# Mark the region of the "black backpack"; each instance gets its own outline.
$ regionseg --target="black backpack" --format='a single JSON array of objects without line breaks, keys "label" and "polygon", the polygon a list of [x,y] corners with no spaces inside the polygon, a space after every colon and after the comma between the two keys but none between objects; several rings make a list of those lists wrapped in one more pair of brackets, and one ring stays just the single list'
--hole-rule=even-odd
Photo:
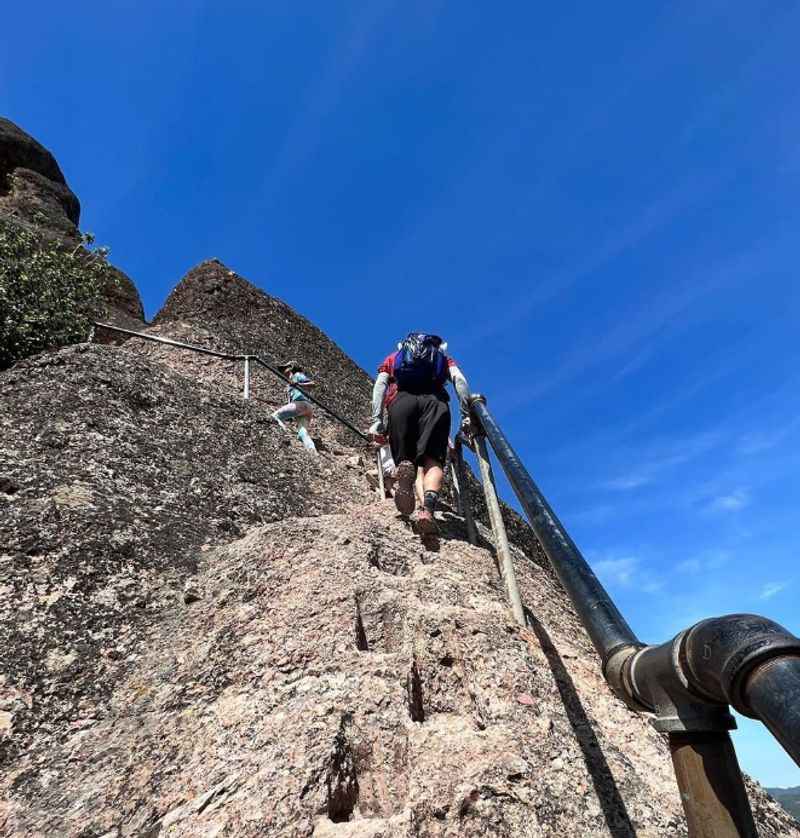
[{"label": "black backpack", "polygon": [[435,335],[412,332],[404,339],[394,357],[393,374],[399,390],[416,394],[434,393],[443,390],[447,378],[448,370],[447,358],[442,348],[442,339]]}]

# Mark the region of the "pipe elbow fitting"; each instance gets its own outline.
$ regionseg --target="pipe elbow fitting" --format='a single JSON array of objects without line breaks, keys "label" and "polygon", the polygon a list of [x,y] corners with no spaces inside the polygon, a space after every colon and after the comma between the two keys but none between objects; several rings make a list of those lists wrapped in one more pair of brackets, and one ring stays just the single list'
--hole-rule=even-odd
[{"label": "pipe elbow fitting", "polygon": [[734,614],[698,622],[684,634],[679,654],[681,668],[692,688],[711,701],[728,703],[743,715],[756,718],[747,701],[746,688],[750,674],[768,660],[780,656],[800,656],[800,639],[772,620],[754,614]]}]

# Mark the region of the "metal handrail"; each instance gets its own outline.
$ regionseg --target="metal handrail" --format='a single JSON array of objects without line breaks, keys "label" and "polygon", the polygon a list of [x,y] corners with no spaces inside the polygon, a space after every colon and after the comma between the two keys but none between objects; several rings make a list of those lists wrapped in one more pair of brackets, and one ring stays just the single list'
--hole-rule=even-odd
[{"label": "metal handrail", "polygon": [[173,347],[228,360],[244,362],[245,367],[244,380],[244,399],[250,399],[250,363],[254,362],[261,365],[279,378],[285,383],[302,393],[307,399],[319,407],[334,419],[357,435],[364,441],[369,442],[369,437],[344,418],[306,391],[299,385],[291,381],[279,370],[258,356],[251,354],[238,354],[224,353],[166,338],[123,328],[105,323],[95,322],[93,326],[144,340],[168,345]]},{"label": "metal handrail", "polygon": [[793,759],[800,765],[800,639],[773,621],[755,615],[735,614],[700,622],[661,645],[643,645],[631,629],[534,482],[487,407],[485,398],[477,395],[470,398],[470,411],[477,429],[487,437],[554,570],[602,660],[603,673],[612,690],[635,710],[653,712],[655,729],[667,734],[691,838],[739,838],[757,835],[744,784],[728,731],[736,726],[728,705],[741,713],[763,721]]}]

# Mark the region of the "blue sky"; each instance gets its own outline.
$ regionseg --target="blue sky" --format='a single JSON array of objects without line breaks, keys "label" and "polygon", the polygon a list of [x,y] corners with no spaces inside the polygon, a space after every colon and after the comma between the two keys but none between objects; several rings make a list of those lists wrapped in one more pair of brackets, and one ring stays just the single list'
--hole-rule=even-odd
[{"label": "blue sky", "polygon": [[[403,2],[215,3],[133,1],[10,6],[0,36],[0,109],[53,150],[83,205],[82,227],[112,248],[112,259],[136,281],[151,316],[183,272],[212,255],[309,316],[370,371],[401,335],[417,327],[443,333],[475,389],[483,391],[538,482],[643,639],[657,642],[702,617],[737,611],[764,612],[800,634],[797,508],[800,497],[800,371],[799,316],[800,71],[796,46],[800,6],[780,0],[582,4]],[[746,722],[736,741],[743,766],[767,785],[799,785],[800,771],[758,725]]]}]

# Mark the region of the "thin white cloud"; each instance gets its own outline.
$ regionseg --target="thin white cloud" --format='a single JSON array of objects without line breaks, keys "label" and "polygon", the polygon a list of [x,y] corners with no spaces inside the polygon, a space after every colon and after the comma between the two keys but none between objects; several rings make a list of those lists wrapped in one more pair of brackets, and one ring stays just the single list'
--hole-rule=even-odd
[{"label": "thin white cloud", "polygon": [[787,581],[779,582],[768,583],[763,586],[759,598],[763,600],[770,599],[787,588],[789,584],[788,580]]},{"label": "thin white cloud", "polygon": [[602,484],[603,488],[613,491],[627,491],[642,487],[652,482],[652,476],[632,473],[615,479],[610,480]]},{"label": "thin white cloud", "polygon": [[609,583],[615,583],[624,586],[629,586],[639,563],[639,559],[632,557],[623,557],[625,558],[603,560],[594,564],[594,569],[599,578]]},{"label": "thin white cloud", "polygon": [[696,558],[694,559],[690,559],[679,562],[676,566],[676,571],[680,573],[689,574],[694,574],[699,573],[702,568],[701,562]]},{"label": "thin white cloud", "polygon": [[647,593],[654,593],[663,587],[663,580],[649,571],[636,556],[614,556],[593,562],[592,566],[595,572],[602,582],[611,587],[634,589]]},{"label": "thin white cloud", "polygon": [[651,343],[637,354],[632,357],[619,371],[610,378],[610,382],[616,382],[638,371],[648,363],[655,353],[655,343]]},{"label": "thin white cloud", "polygon": [[720,495],[712,499],[707,507],[707,511],[721,513],[738,511],[749,505],[751,499],[749,490],[745,488],[739,488],[727,494]]},{"label": "thin white cloud", "polygon": [[[625,253],[638,247],[644,239],[665,227],[690,206],[695,205],[721,184],[726,173],[719,172],[704,178],[692,178],[637,211],[626,224],[613,231],[603,243],[580,262],[546,278],[537,277],[528,284],[521,295],[504,309],[503,316],[485,322],[471,333],[467,344],[475,344],[499,333],[507,331],[510,325],[522,322],[549,302]],[[602,344],[602,339],[598,344],[577,353],[581,364],[585,355],[592,356]],[[565,364],[571,368],[574,363],[570,358]],[[551,386],[548,381],[545,390]]]},{"label": "thin white cloud", "polygon": [[605,523],[620,513],[617,504],[597,504],[592,506],[582,508],[571,512],[567,512],[563,517],[570,525],[579,523],[580,524],[596,526]]},{"label": "thin white cloud", "polygon": [[335,45],[322,72],[312,85],[304,102],[298,107],[294,121],[288,126],[284,141],[264,179],[262,190],[265,196],[274,196],[286,178],[308,158],[312,155],[324,134],[325,122],[336,109],[346,86],[373,44],[376,37],[392,11],[396,0],[380,0],[375,3],[365,5],[354,14],[348,29]]},{"label": "thin white cloud", "polygon": [[719,549],[711,549],[689,558],[678,563],[675,568],[678,573],[693,575],[718,569],[730,561],[731,556],[728,551]]},{"label": "thin white cloud", "polygon": [[745,434],[741,437],[737,446],[740,454],[751,455],[762,453],[776,447],[788,436],[800,426],[800,416],[792,418],[781,427],[764,430],[753,431]]},{"label": "thin white cloud", "polygon": [[[534,379],[529,386],[519,388],[507,398],[504,405],[506,410],[521,408],[550,391],[561,387],[590,370],[639,350],[648,341],[655,340],[658,334],[676,324],[685,325],[694,312],[700,311],[703,305],[729,294],[731,288],[763,272],[766,264],[774,260],[778,245],[777,241],[769,244],[765,240],[759,242],[751,249],[728,258],[716,264],[699,269],[679,287],[672,286],[640,306],[639,310],[619,320],[619,324],[590,341],[576,341],[573,348],[550,373]],[[517,307],[512,319],[522,310]]]},{"label": "thin white cloud", "polygon": [[629,471],[600,484],[600,488],[610,491],[621,492],[634,490],[655,482],[662,473],[673,467],[683,464],[703,455],[720,443],[720,436],[715,430],[690,437],[654,441],[643,450],[629,452],[627,459],[638,462],[636,466]]}]

